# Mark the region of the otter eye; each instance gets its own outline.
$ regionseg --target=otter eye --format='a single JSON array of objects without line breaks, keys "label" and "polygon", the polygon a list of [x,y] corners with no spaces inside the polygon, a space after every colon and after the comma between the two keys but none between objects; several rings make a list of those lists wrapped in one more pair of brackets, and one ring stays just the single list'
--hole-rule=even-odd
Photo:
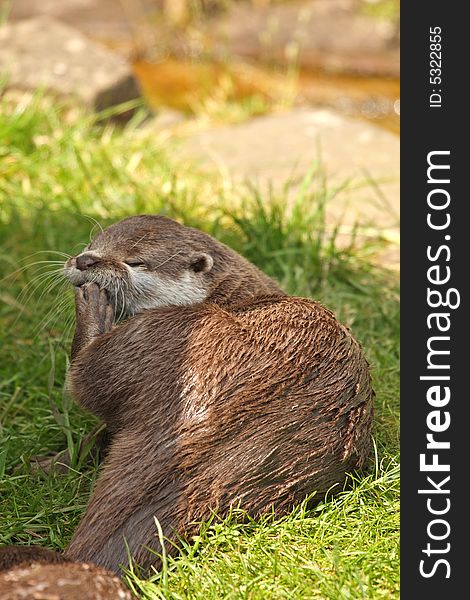
[{"label": "otter eye", "polygon": [[129,261],[125,261],[125,264],[132,267],[140,267],[145,266],[145,263],[143,261],[135,260],[127,260]]}]

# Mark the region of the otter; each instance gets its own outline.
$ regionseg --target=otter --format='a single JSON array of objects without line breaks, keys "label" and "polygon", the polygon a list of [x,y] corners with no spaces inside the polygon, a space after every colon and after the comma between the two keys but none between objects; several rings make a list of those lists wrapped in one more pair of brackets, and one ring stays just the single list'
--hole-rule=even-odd
[{"label": "otter", "polygon": [[33,563],[63,563],[68,561],[61,553],[39,546],[23,546],[7,545],[5,546],[0,546],[0,571],[8,570],[14,567],[31,565]]},{"label": "otter", "polygon": [[115,572],[128,564],[128,553],[144,569],[159,565],[160,542],[155,519],[167,540],[166,552],[174,552],[179,539],[196,533],[199,524],[216,512],[222,516],[238,505],[254,518],[273,510],[280,516],[310,495],[320,501],[329,490],[342,489],[347,473],[364,466],[370,453],[373,398],[369,367],[361,347],[347,328],[337,321],[333,313],[314,300],[287,296],[274,281],[231,249],[206,234],[155,214],[127,218],[100,232],[83,252],[66,262],[63,273],[75,287],[76,320],[68,382],[76,402],[106,422],[108,443],[100,474],[83,517],[66,550],[66,559],[94,563]]},{"label": "otter", "polygon": [[80,563],[67,561],[61,554],[43,548],[18,546],[7,546],[0,548],[0,598],[7,600],[22,600],[26,598],[73,600],[135,600],[135,597],[114,574],[92,564]]},{"label": "otter", "polygon": [[[279,285],[236,252],[202,231],[182,225],[166,217],[158,215],[142,215],[124,219],[99,233],[81,254],[66,261],[63,274],[74,286],[79,287],[86,283],[97,283],[100,288],[106,290],[116,319],[134,315],[144,310],[170,306],[186,306],[206,301],[221,305],[268,295],[285,295]],[[72,354],[76,352],[73,345]]]}]

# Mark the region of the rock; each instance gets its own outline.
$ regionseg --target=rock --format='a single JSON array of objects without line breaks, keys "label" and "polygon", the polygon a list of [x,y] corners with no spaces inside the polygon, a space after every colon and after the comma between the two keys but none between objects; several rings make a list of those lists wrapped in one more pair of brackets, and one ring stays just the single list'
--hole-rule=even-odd
[{"label": "rock", "polygon": [[0,598],[7,600],[22,600],[26,599],[49,600],[136,600],[131,593],[113,573],[91,564],[70,562],[61,564],[45,564],[37,563],[24,567],[17,567],[0,573]]},{"label": "rock", "polygon": [[[368,16],[361,11],[359,0],[298,0],[294,2],[217,2],[225,6],[225,11],[208,11],[206,17],[185,32],[173,30],[160,21],[163,0],[145,0],[121,2],[113,0],[13,0],[8,18],[15,20],[38,15],[47,15],[72,25],[89,37],[107,43],[127,55],[134,50],[163,53],[169,50],[182,58],[199,56],[207,58],[208,52],[224,56],[228,53],[242,58],[263,59],[280,64],[298,64],[305,69],[321,69],[375,75],[399,77],[399,52],[398,21]],[[181,2],[169,0],[164,3],[174,11]],[[205,1],[197,4],[201,7],[215,3]],[[180,9],[176,20],[183,18]],[[301,50],[295,56],[297,43]]]},{"label": "rock", "polygon": [[[114,0],[13,0],[8,16],[9,20],[15,21],[38,16],[48,16],[74,27],[89,37],[102,41],[111,41],[118,44],[124,40],[127,44],[132,38],[133,30],[138,23],[130,22],[128,18],[133,16],[133,10],[130,15],[126,10],[123,2]],[[155,4],[154,0],[141,0],[142,4],[146,4],[149,11]]]},{"label": "rock", "polygon": [[7,88],[26,90],[43,89],[59,96],[76,98],[88,107],[98,111],[123,102],[140,97],[139,89],[130,67],[125,61],[99,45],[89,40],[76,30],[48,17],[36,17],[31,19],[5,25],[0,28],[0,72],[7,81]]},{"label": "rock", "polygon": [[200,166],[228,174],[238,183],[247,179],[257,182],[263,189],[268,183],[279,190],[294,173],[300,181],[319,157],[327,175],[327,189],[331,190],[349,180],[349,184],[326,207],[327,219],[332,225],[341,222],[345,232],[358,222],[363,226],[362,232],[367,232],[368,227],[373,235],[380,234],[397,246],[393,261],[398,261],[399,191],[399,137],[362,120],[355,120],[326,109],[299,109],[284,113],[260,117],[239,125],[223,127],[194,134],[186,138],[178,150],[179,154],[198,162]]},{"label": "rock", "polygon": [[104,44],[124,56],[129,57],[133,56],[136,52],[155,45],[160,45],[161,28],[156,27],[155,19],[161,0],[29,0],[13,0],[7,16],[10,22],[41,15],[52,17],[75,28],[89,38]]},{"label": "rock", "polygon": [[313,2],[280,3],[274,5],[254,6],[244,3],[233,4],[228,12],[209,23],[207,33],[215,40],[214,47],[220,54],[267,61],[276,64],[295,64],[304,69],[320,69],[332,72],[345,72],[364,75],[399,76],[399,43],[397,22],[361,14],[355,0],[317,0]]}]

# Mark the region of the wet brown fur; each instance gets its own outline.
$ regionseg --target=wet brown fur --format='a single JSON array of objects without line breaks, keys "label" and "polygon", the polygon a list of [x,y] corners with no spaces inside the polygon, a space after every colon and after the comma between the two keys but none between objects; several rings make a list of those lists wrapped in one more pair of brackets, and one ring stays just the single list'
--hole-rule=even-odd
[{"label": "wet brown fur", "polygon": [[84,516],[66,552],[68,559],[91,561],[114,571],[127,563],[126,542],[135,561],[145,568],[160,562],[145,547],[161,552],[154,517],[158,518],[165,536],[172,540],[196,532],[195,522],[208,519],[214,510],[223,515],[233,506],[239,505],[255,517],[273,509],[281,515],[314,491],[319,500],[333,487],[341,489],[347,472],[363,467],[370,452],[373,399],[368,366],[359,344],[328,310],[312,300],[284,296],[276,284],[232,251],[224,268],[217,260],[218,241],[212,248],[202,248],[214,256],[214,279],[208,300],[193,305],[160,307],[144,311],[99,335],[77,352],[70,370],[70,387],[79,404],[104,419],[110,431],[111,443],[98,480]]},{"label": "wet brown fur", "polygon": [[64,564],[44,564],[44,562],[36,562],[29,564],[25,563],[0,573],[0,599],[5,600],[136,600],[136,598],[115,575],[95,565],[80,563],[65,562]]},{"label": "wet brown fur", "polygon": [[44,547],[36,546],[22,546],[9,545],[0,547],[0,572],[14,567],[28,565],[38,562],[47,563],[65,563],[67,560],[63,555]]}]

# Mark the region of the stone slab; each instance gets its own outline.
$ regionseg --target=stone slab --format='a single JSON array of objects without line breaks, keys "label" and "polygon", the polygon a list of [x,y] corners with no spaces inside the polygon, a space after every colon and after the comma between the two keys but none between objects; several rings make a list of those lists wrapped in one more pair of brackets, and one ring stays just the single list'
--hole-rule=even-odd
[{"label": "stone slab", "polygon": [[241,182],[247,179],[257,182],[261,188],[271,184],[274,189],[282,187],[289,178],[301,179],[313,165],[318,164],[319,157],[327,175],[327,186],[330,190],[349,182],[327,206],[327,218],[333,224],[341,221],[344,232],[359,223],[365,233],[369,227],[374,236],[379,233],[395,245],[392,262],[398,262],[399,219],[400,215],[399,170],[399,137],[367,122],[346,117],[332,110],[300,108],[284,113],[259,117],[239,125],[222,127],[196,133],[188,136],[179,150],[179,154],[195,161],[201,168],[215,171]]},{"label": "stone slab", "polygon": [[123,59],[98,44],[87,39],[83,34],[71,27],[49,17],[37,17],[0,26],[0,72],[8,88],[31,91],[39,88],[61,96],[76,98],[92,109],[99,110],[140,97],[140,91],[129,64]]}]

